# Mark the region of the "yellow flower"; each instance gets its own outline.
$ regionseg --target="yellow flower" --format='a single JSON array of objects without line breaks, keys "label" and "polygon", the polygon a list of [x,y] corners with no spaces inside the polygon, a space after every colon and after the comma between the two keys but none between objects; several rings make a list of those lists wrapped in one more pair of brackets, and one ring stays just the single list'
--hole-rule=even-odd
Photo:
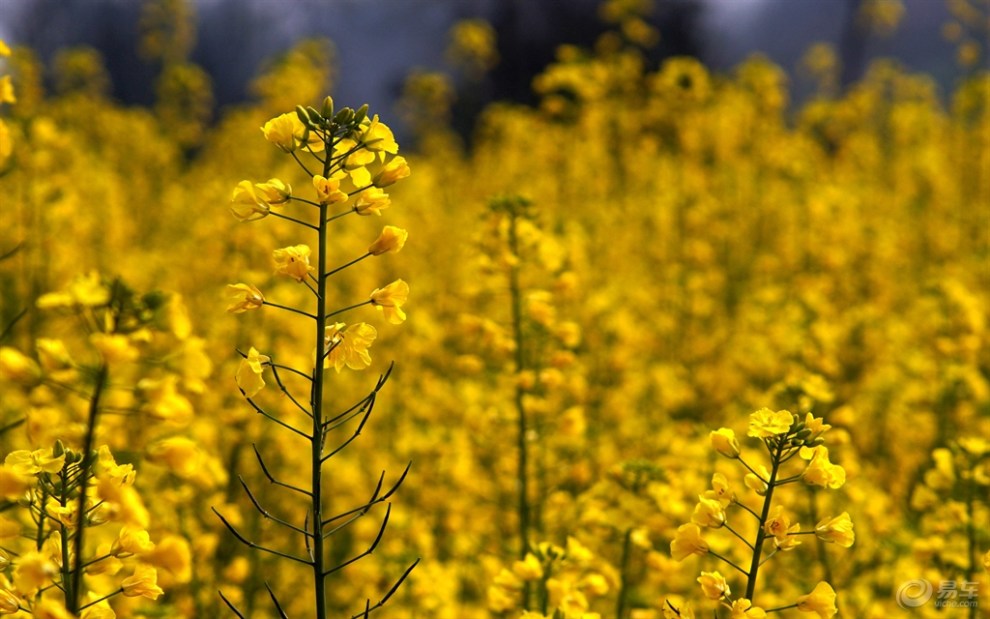
[{"label": "yellow flower", "polygon": [[36,480],[33,476],[22,474],[16,471],[11,467],[5,465],[0,467],[0,497],[8,500],[15,501],[22,497],[27,490],[33,485]]},{"label": "yellow flower", "polygon": [[0,614],[16,614],[19,610],[21,602],[17,595],[12,591],[0,585]]},{"label": "yellow flower", "polygon": [[134,574],[121,582],[124,595],[130,597],[143,597],[153,600],[155,600],[165,592],[157,585],[157,573],[154,567],[147,565],[139,564],[135,569]]},{"label": "yellow flower", "polygon": [[768,616],[765,611],[759,607],[753,606],[751,601],[744,598],[734,600],[730,608],[730,619],[764,619]]},{"label": "yellow flower", "polygon": [[400,180],[410,176],[411,171],[404,157],[397,156],[384,166],[374,177],[372,181],[373,185],[377,187],[382,188],[389,186]]},{"label": "yellow flower", "polygon": [[78,520],[77,515],[77,509],[78,504],[74,501],[62,506],[56,498],[49,498],[45,506],[45,512],[48,517],[59,522],[66,527],[73,529]]},{"label": "yellow flower", "polygon": [[771,516],[764,525],[764,529],[767,534],[773,536],[776,548],[783,551],[791,550],[801,544],[798,537],[794,535],[800,531],[800,525],[797,523],[791,525],[789,517],[784,513],[783,506],[777,504]]},{"label": "yellow flower", "polygon": [[832,464],[829,460],[827,447],[820,445],[813,448],[802,447],[798,455],[805,459],[811,459],[802,476],[806,483],[834,489],[841,487],[845,482],[846,477],[845,471],[841,466]]},{"label": "yellow flower", "polygon": [[45,338],[38,338],[36,341],[36,347],[42,367],[48,371],[55,371],[68,368],[73,366],[73,361],[62,340]]},{"label": "yellow flower", "polygon": [[827,432],[832,426],[828,424],[825,424],[823,418],[815,418],[812,413],[808,412],[805,419],[805,427],[810,430],[812,433],[810,438],[815,438]]},{"label": "yellow flower", "polygon": [[133,362],[139,357],[140,353],[138,349],[132,345],[131,339],[122,334],[93,333],[90,337],[90,343],[99,351],[106,362],[111,364]]},{"label": "yellow flower", "polygon": [[241,221],[253,221],[269,216],[272,206],[277,206],[285,203],[291,197],[291,187],[277,178],[273,178],[265,183],[254,184],[246,180],[240,182],[232,192],[231,204],[230,208],[235,217]]},{"label": "yellow flower", "polygon": [[517,575],[522,581],[536,581],[543,577],[543,568],[538,558],[531,553],[527,553],[524,559],[520,561],[515,561],[512,568],[513,573]]},{"label": "yellow flower", "polygon": [[294,112],[280,115],[266,122],[262,129],[265,139],[274,144],[287,153],[294,151],[298,146],[297,136],[302,136],[305,131],[305,127]]},{"label": "yellow flower", "polygon": [[376,289],[371,293],[370,298],[373,305],[381,311],[389,322],[393,324],[400,324],[406,319],[406,315],[402,309],[402,305],[407,301],[409,292],[409,286],[404,280],[399,279],[382,288]]},{"label": "yellow flower", "polygon": [[724,427],[710,433],[710,438],[712,446],[717,452],[729,458],[737,458],[740,453],[740,448],[733,430]]},{"label": "yellow flower", "polygon": [[0,104],[7,103],[16,103],[16,96],[14,92],[13,84],[11,76],[7,75],[0,78]]},{"label": "yellow flower", "polygon": [[385,124],[380,122],[378,114],[374,116],[362,136],[361,141],[365,145],[368,150],[376,152],[386,152],[392,154],[398,153],[398,145],[390,128]]},{"label": "yellow flower", "polygon": [[793,416],[789,411],[785,410],[774,412],[767,408],[763,408],[751,414],[748,436],[759,438],[767,438],[778,435],[787,433],[793,423]]},{"label": "yellow flower", "polygon": [[829,619],[837,613],[836,601],[836,595],[832,587],[827,582],[819,582],[811,593],[797,598],[797,608],[802,611],[809,612],[814,612],[818,614],[820,619]]},{"label": "yellow flower", "polygon": [[324,363],[325,369],[332,365],[338,374],[344,366],[356,370],[360,370],[370,366],[371,358],[368,350],[377,336],[377,330],[372,326],[363,322],[348,326],[343,323],[337,323],[326,326],[325,341],[325,347],[329,352]]},{"label": "yellow flower", "polygon": [[148,447],[147,456],[148,460],[168,468],[177,476],[185,479],[193,477],[202,465],[200,450],[194,441],[182,436],[173,436],[154,443]]},{"label": "yellow flower", "polygon": [[43,472],[55,474],[61,471],[65,461],[65,454],[55,456],[51,448],[32,451],[20,450],[9,453],[4,461],[5,466],[9,467],[18,474],[24,476],[33,475]]},{"label": "yellow flower", "polygon": [[340,190],[341,181],[346,175],[342,173],[338,172],[327,178],[321,175],[315,175],[312,180],[314,188],[320,202],[330,205],[346,201],[349,197],[348,194]]},{"label": "yellow flower", "polygon": [[98,478],[107,480],[118,487],[132,485],[136,476],[136,472],[131,464],[118,465],[108,446],[103,444],[98,450],[98,454],[97,461],[94,467],[94,473]]},{"label": "yellow flower", "polygon": [[[18,522],[0,515],[0,541],[8,540],[20,536],[21,530],[21,524]],[[0,565],[0,571],[4,570],[6,565]]]},{"label": "yellow flower", "polygon": [[712,480],[712,490],[706,491],[705,498],[717,500],[722,504],[723,508],[732,503],[734,499],[734,494],[729,487],[727,479],[722,473],[714,473]]},{"label": "yellow flower", "polygon": [[52,584],[52,579],[58,572],[58,567],[47,557],[35,549],[20,555],[14,562],[13,581],[15,591],[24,596],[31,597],[41,588]]},{"label": "yellow flower", "polygon": [[242,313],[248,310],[255,309],[262,307],[264,303],[264,296],[258,288],[252,285],[243,283],[236,284],[227,286],[229,299],[232,303],[227,307],[226,311],[233,313]]},{"label": "yellow flower", "polygon": [[247,356],[242,359],[236,374],[236,382],[239,387],[244,393],[246,397],[252,397],[258,393],[265,385],[262,375],[265,365],[270,363],[270,357],[262,355],[253,347],[251,347]]},{"label": "yellow flower", "polygon": [[747,473],[744,477],[744,484],[759,495],[764,496],[768,489],[768,484],[770,473],[764,465],[756,465],[755,470],[757,474],[751,473]]},{"label": "yellow flower", "polygon": [[378,187],[371,187],[359,193],[354,205],[353,209],[358,215],[365,216],[372,214],[381,216],[381,211],[390,206],[390,199],[388,194]]},{"label": "yellow flower", "polygon": [[700,528],[697,524],[689,523],[680,526],[677,531],[675,538],[670,545],[671,551],[671,555],[674,559],[680,561],[692,554],[703,555],[709,553],[709,546],[702,537]]},{"label": "yellow flower", "polygon": [[710,572],[701,571],[701,575],[697,580],[701,585],[704,595],[708,598],[714,600],[718,600],[731,594],[730,589],[724,577],[718,571]]},{"label": "yellow flower", "polygon": [[275,273],[291,277],[297,281],[302,282],[310,272],[316,270],[309,264],[309,259],[311,251],[307,245],[301,244],[274,250],[273,257],[276,264]]},{"label": "yellow flower", "polygon": [[840,546],[847,548],[851,547],[855,541],[854,525],[846,511],[839,515],[839,516],[819,522],[815,530],[816,536],[824,541],[838,544]]},{"label": "yellow flower", "polygon": [[41,376],[41,369],[34,360],[15,349],[10,347],[0,347],[0,379],[14,382],[31,384],[37,381]]},{"label": "yellow flower", "polygon": [[241,221],[252,221],[264,218],[270,213],[270,205],[261,198],[257,193],[254,185],[249,180],[242,180],[234,189],[232,193],[230,209],[235,218]]},{"label": "yellow flower", "polygon": [[189,543],[186,539],[176,535],[166,535],[161,539],[152,552],[143,559],[153,565],[164,569],[173,575],[176,582],[183,583],[191,582],[192,572],[192,555]]},{"label": "yellow flower", "polygon": [[604,575],[597,573],[591,573],[583,577],[579,584],[580,588],[592,595],[597,596],[602,596],[608,593],[610,587],[607,580]]},{"label": "yellow flower", "polygon": [[45,599],[32,607],[32,617],[35,619],[75,619],[73,615],[66,609],[62,603],[52,599]]},{"label": "yellow flower", "polygon": [[143,378],[139,381],[137,386],[147,399],[143,409],[147,414],[156,419],[172,422],[179,425],[184,425],[190,421],[194,413],[192,403],[176,389],[180,378],[172,373],[160,379]]},{"label": "yellow flower", "polygon": [[278,205],[283,204],[290,199],[292,190],[290,185],[277,178],[270,178],[267,182],[254,185],[257,195],[265,202],[270,205]]},{"label": "yellow flower", "polygon": [[388,225],[384,227],[380,235],[368,249],[369,254],[376,256],[391,252],[397,253],[403,248],[408,236],[408,232],[400,228]]},{"label": "yellow flower", "polygon": [[155,544],[151,541],[149,533],[142,529],[125,526],[119,531],[117,539],[114,542],[111,549],[111,553],[115,556],[139,555],[146,554],[154,550]]},{"label": "yellow flower", "polygon": [[11,55],[11,50],[6,42],[0,39],[0,57],[5,57]]},{"label": "yellow flower", "polygon": [[98,601],[101,597],[98,593],[92,592],[87,593],[88,603],[80,615],[80,619],[116,619],[116,615],[106,599]]},{"label": "yellow flower", "polygon": [[718,528],[724,525],[726,521],[726,516],[722,504],[719,500],[706,498],[703,496],[699,496],[699,502],[696,506],[692,518],[692,522],[705,527],[714,528]]}]

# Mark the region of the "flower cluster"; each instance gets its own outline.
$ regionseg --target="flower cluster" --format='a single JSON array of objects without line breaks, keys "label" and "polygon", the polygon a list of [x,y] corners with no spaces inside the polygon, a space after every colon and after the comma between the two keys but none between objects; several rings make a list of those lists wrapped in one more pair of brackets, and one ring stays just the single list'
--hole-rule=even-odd
[{"label": "flower cluster", "polygon": [[[727,579],[718,571],[702,572],[698,580],[704,597],[727,609],[733,619],[766,617],[768,612],[794,607],[804,611],[817,612],[822,619],[829,619],[836,614],[835,593],[827,582],[819,582],[812,593],[798,598],[795,604],[768,609],[754,605],[758,571],[772,556],[793,550],[802,543],[802,536],[813,536],[821,541],[848,548],[855,542],[853,524],[847,512],[820,520],[813,528],[803,530],[790,509],[780,502],[773,503],[775,490],[784,486],[802,482],[808,485],[836,489],[845,484],[846,476],[843,467],[830,463],[824,436],[832,427],[809,412],[803,418],[789,411],[763,408],[751,414],[747,436],[760,440],[767,453],[769,466],[747,460],[732,429],[723,427],[709,433],[712,448],[721,455],[737,462],[746,470],[744,484],[757,499],[754,504],[752,497],[739,495],[723,473],[715,473],[711,481],[711,488],[699,496],[689,523],[681,525],[670,545],[671,556],[679,562],[693,555],[711,555],[746,578],[745,593],[734,595]],[[701,532],[706,529],[724,529],[748,550],[750,557],[748,569],[739,565],[733,555],[725,556],[714,550]],[[665,612],[667,616],[694,617],[693,611],[687,606],[677,607],[668,602]],[[785,465],[794,458],[809,460],[802,472],[790,475],[785,474]],[[755,524],[755,535],[745,536],[746,527],[753,529]]]}]

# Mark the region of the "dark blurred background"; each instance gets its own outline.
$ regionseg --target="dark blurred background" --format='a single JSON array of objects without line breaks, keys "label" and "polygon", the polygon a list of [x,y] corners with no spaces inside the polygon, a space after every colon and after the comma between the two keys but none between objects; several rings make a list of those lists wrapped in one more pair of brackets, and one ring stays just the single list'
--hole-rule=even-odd
[{"label": "dark blurred background", "polygon": [[[218,108],[250,97],[248,85],[266,60],[306,37],[328,37],[335,45],[338,68],[333,96],[350,104],[366,102],[379,110],[390,110],[410,69],[440,70],[445,66],[444,54],[450,25],[468,17],[488,19],[497,32],[499,63],[486,78],[483,99],[531,100],[531,79],[552,60],[555,48],[563,42],[589,46],[607,28],[598,15],[599,0],[189,0],[196,24],[195,43],[189,59],[210,73]],[[646,19],[660,31],[660,43],[648,53],[656,66],[665,56],[694,55],[715,70],[728,70],[754,52],[764,53],[792,74],[805,49],[814,42],[834,43],[843,67],[843,85],[857,79],[874,56],[893,56],[910,70],[932,74],[946,92],[963,73],[956,61],[956,47],[941,34],[950,17],[945,0],[890,0],[902,8],[896,28],[880,37],[857,26],[856,16],[866,0],[657,0]],[[86,44],[100,50],[110,74],[112,96],[123,103],[152,104],[156,68],[138,55],[139,22],[144,0],[0,0],[0,36],[11,44],[31,46],[48,63],[58,49]],[[792,93],[799,101],[804,94],[800,80],[791,80]]]}]

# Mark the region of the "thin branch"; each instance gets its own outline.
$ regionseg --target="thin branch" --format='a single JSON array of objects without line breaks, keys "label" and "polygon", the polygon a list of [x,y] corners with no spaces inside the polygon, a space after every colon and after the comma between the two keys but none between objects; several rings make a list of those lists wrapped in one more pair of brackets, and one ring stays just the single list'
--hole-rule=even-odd
[{"label": "thin branch", "polygon": [[[0,341],[5,340],[14,327],[28,312],[28,308],[26,307],[18,313],[4,329],[2,333],[0,333]],[[17,250],[18,245],[11,253]],[[0,258],[1,261],[4,258]],[[7,254],[9,257],[10,253]]]},{"label": "thin branch", "polygon": [[257,499],[253,494],[241,475],[237,477],[255,508],[265,518],[292,530],[306,536],[312,536],[310,532],[300,528],[284,520],[274,516],[268,511],[262,507]]},{"label": "thin branch", "polygon": [[223,523],[226,527],[235,537],[239,541],[250,548],[255,549],[298,562],[305,565],[312,566],[312,561],[304,559],[273,549],[261,545],[251,541],[242,536],[225,518],[215,507],[211,507],[211,509]]},{"label": "thin branch", "polygon": [[4,261],[13,256],[23,248],[25,244],[23,240],[12,247],[11,249],[0,255],[0,261]]},{"label": "thin branch", "polygon": [[336,448],[321,458],[320,463],[322,464],[344,449],[360,435],[374,407],[374,398],[373,398],[366,409],[360,423],[351,436],[344,441]]},{"label": "thin branch", "polygon": [[326,316],[328,318],[345,312],[351,310],[373,303],[371,299],[328,313]]},{"label": "thin branch", "polygon": [[318,208],[321,207],[319,203],[311,201],[307,199],[302,198],[292,195],[294,196],[290,196],[290,200],[301,202]]},{"label": "thin branch", "polygon": [[318,227],[298,219],[269,210],[269,214],[274,217],[286,220],[311,229],[314,230],[318,230]]},{"label": "thin branch", "polygon": [[5,426],[0,427],[0,435],[1,435],[21,425],[26,422],[26,418],[21,418],[18,420],[16,420],[10,423]]},{"label": "thin branch", "polygon": [[739,501],[734,499],[734,504],[742,508],[753,516],[758,520],[760,520],[760,516],[754,511],[743,503]]},{"label": "thin branch", "polygon": [[320,295],[318,291],[307,281],[306,280],[302,280],[302,284],[303,282],[307,287],[314,295],[315,297],[319,299]]},{"label": "thin branch", "polygon": [[744,537],[737,532],[726,522],[722,525],[727,529],[736,537],[752,550],[755,550],[752,544],[747,541]]},{"label": "thin branch", "polygon": [[366,617],[372,612],[384,606],[386,603],[398,589],[420,561],[418,557],[405,571],[385,595],[381,599],[378,603],[373,606],[368,606],[370,599],[366,604],[365,611],[357,615],[353,615],[350,619],[358,619],[363,616]]},{"label": "thin branch", "polygon": [[294,150],[290,153],[297,163],[307,174],[311,178],[315,176],[297,156]]},{"label": "thin branch", "polygon": [[341,413],[327,420],[324,424],[327,431],[331,429],[329,426],[355,410],[366,405],[368,401],[374,398],[387,382],[394,368],[394,362],[392,362],[384,374],[380,375],[374,388],[367,396]]},{"label": "thin branch", "polygon": [[338,565],[323,572],[322,575],[326,576],[340,570],[361,559],[372,554],[379,544],[384,534],[390,516],[391,504],[389,504],[379,532],[376,538],[366,550],[352,558],[339,564]]},{"label": "thin branch", "polygon": [[737,457],[739,462],[761,481],[766,483],[768,482],[747,463],[743,460],[741,456]]},{"label": "thin branch", "polygon": [[251,398],[247,397],[243,389],[239,388],[246,401],[259,413],[274,422],[283,427],[308,440],[312,438],[307,434],[282,421],[260,408]]},{"label": "thin branch", "polygon": [[334,521],[353,514],[360,511],[369,509],[376,504],[386,501],[395,493],[404,481],[411,467],[411,461],[405,469],[400,477],[384,495],[376,498],[378,487],[370,500],[365,504],[347,511],[337,514],[321,522],[323,527]]},{"label": "thin branch", "polygon": [[349,267],[373,255],[369,252],[365,254],[325,273],[325,277],[328,277]]},{"label": "thin branch", "polygon": [[[379,493],[382,487],[385,473],[383,471],[373,493],[371,498],[364,504],[360,506],[333,516],[321,522],[321,528],[336,520],[346,516],[360,512],[362,515],[368,511],[377,503],[381,501],[379,497]],[[333,532],[324,534],[324,538],[328,537]]]},{"label": "thin branch", "polygon": [[255,443],[252,443],[252,447],[265,476],[267,477],[270,482],[276,485],[299,493],[311,498],[312,494],[311,492],[287,483],[278,480],[273,477],[269,471]]},{"label": "thin branch", "polygon": [[345,211],[332,216],[328,217],[326,221],[328,223],[351,214],[355,212],[353,208]]},{"label": "thin branch", "polygon": [[274,592],[266,580],[265,585],[267,590],[271,598],[273,603],[277,610],[281,619],[288,619],[287,615],[284,611]]},{"label": "thin branch", "polygon": [[747,572],[730,560],[710,550],[709,549],[709,554],[721,560],[737,570],[744,575],[749,576],[748,572]]},{"label": "thin branch", "polygon": [[301,371],[286,365],[276,364],[272,362],[268,365],[273,368],[283,369],[291,372],[299,376],[312,381],[312,377],[309,375]]},{"label": "thin branch", "polygon": [[80,606],[79,610],[81,611],[91,606],[93,606],[99,603],[123,592],[124,591],[123,587],[118,589],[93,601],[86,604]]},{"label": "thin branch", "polygon": [[218,589],[218,594],[222,600],[233,613],[240,619],[247,619],[224,595],[221,590]]},{"label": "thin branch", "polygon": [[298,309],[264,300],[262,303],[263,305],[272,307],[284,310],[305,316],[311,319],[315,320],[317,318],[315,316],[307,312]]},{"label": "thin branch", "polygon": [[270,364],[271,369],[276,382],[280,389],[301,412],[311,418],[313,417],[310,411],[301,405],[283,383],[277,371],[274,366]]}]

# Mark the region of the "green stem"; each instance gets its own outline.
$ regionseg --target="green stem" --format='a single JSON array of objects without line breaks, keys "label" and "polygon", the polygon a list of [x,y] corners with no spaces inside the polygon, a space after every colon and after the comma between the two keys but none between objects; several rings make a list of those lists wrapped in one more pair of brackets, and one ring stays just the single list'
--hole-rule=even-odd
[{"label": "green stem", "polygon": [[[517,382],[514,401],[517,412],[517,476],[519,531],[520,544],[519,553],[520,559],[524,559],[529,547],[530,513],[528,476],[527,418],[524,402],[524,391],[521,385]],[[510,267],[509,272],[513,328],[515,343],[515,367],[517,378],[524,370],[525,362],[522,327],[522,297],[518,261]],[[509,230],[509,248],[512,254],[518,258],[518,239],[515,213],[510,211]],[[524,601],[529,599],[529,585],[524,586]]]},{"label": "green stem", "polygon": [[[970,477],[969,481],[965,486],[965,492],[967,516],[968,559],[965,573],[966,575],[965,579],[967,583],[973,582],[976,577],[976,564],[977,544],[975,527],[974,522],[974,501],[973,492],[975,484]],[[970,619],[976,619],[977,615],[977,606],[974,604],[969,607],[969,615]]]},{"label": "green stem", "polygon": [[[321,204],[320,209],[318,234],[317,301],[315,344],[318,354],[314,365],[311,396],[312,427],[311,442],[312,519],[313,537],[312,543],[314,590],[317,619],[325,619],[327,611],[326,605],[323,520],[322,499],[322,453],[324,432],[323,428],[324,372],[324,341],[327,318],[326,284],[327,280],[326,270],[327,216],[327,204]],[[329,176],[330,162],[329,156],[323,167],[323,177]]]},{"label": "green stem", "polygon": [[97,374],[94,389],[89,408],[86,431],[80,463],[79,494],[75,541],[75,564],[73,568],[71,587],[66,587],[66,609],[73,614],[78,614],[80,609],[79,602],[83,568],[83,558],[86,511],[86,498],[93,459],[92,454],[94,447],[95,435],[100,401],[108,375],[108,365],[104,362],[100,367]]},{"label": "green stem", "polygon": [[625,615],[626,606],[628,594],[628,564],[631,551],[631,541],[632,529],[627,529],[623,537],[622,551],[620,563],[620,588],[617,601],[616,614],[616,619],[623,619]]},{"label": "green stem", "polygon": [[772,458],[772,467],[758,528],[756,540],[753,546],[753,554],[749,571],[746,593],[745,597],[755,605],[754,596],[763,544],[766,537],[765,525],[769,516],[776,479],[785,442],[783,437],[778,437],[775,449],[771,452]]}]

